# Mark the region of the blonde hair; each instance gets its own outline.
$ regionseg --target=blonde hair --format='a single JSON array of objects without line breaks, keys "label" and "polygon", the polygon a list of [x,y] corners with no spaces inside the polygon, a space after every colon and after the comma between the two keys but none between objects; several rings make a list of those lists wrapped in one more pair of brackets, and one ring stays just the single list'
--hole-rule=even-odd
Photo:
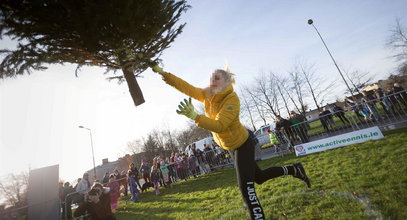
[{"label": "blonde hair", "polygon": [[[230,72],[228,67],[225,69],[227,70],[217,69],[212,73],[217,73],[223,76],[225,83],[223,87],[218,91],[221,91],[231,84],[234,85],[235,81],[234,76],[234,74]],[[208,92],[211,95],[213,95],[217,92],[213,90],[209,86],[204,89],[204,90]]]},{"label": "blonde hair", "polygon": [[228,85],[229,84],[235,84],[234,74],[229,71],[228,72],[228,67],[227,70],[216,69],[214,72],[216,73],[220,73],[224,78]]}]

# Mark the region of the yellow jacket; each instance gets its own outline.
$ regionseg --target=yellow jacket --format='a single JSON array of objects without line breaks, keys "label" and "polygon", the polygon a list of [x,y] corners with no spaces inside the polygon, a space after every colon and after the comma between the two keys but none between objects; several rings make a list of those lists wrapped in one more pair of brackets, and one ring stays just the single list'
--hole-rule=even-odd
[{"label": "yellow jacket", "polygon": [[240,122],[239,118],[240,108],[240,101],[237,95],[233,90],[233,86],[231,84],[222,91],[211,96],[207,89],[198,88],[193,86],[181,79],[170,73],[163,74],[164,81],[186,95],[204,103],[205,109],[205,115],[198,115],[195,120],[195,125],[212,132],[215,142],[225,150],[232,150],[241,146],[247,139],[249,135],[247,131]]}]

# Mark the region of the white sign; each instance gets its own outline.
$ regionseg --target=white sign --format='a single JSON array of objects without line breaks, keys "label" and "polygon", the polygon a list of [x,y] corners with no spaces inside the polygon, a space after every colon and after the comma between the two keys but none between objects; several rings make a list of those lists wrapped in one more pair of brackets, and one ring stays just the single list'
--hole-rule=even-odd
[{"label": "white sign", "polygon": [[343,134],[315,141],[294,146],[295,152],[297,156],[304,155],[336,148],[353,144],[357,143],[361,143],[370,140],[375,140],[380,139],[384,137],[382,133],[379,128],[376,126],[371,128],[363,129]]}]

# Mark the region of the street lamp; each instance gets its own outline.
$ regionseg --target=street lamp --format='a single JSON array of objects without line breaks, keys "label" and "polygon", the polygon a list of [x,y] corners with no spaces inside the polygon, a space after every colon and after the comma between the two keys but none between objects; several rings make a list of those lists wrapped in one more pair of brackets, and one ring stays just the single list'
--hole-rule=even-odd
[{"label": "street lamp", "polygon": [[352,91],[349,86],[343,75],[336,62],[328,48],[326,44],[321,35],[317,29],[313,24],[313,20],[311,19],[309,19],[308,22],[309,25],[312,25],[318,34],[326,49],[335,65],[345,84],[350,92],[355,103],[357,103]]},{"label": "street lamp", "polygon": [[91,146],[92,150],[93,165],[94,169],[94,177],[96,180],[96,170],[95,165],[94,152],[93,145],[92,134],[91,129],[85,127],[81,125],[78,127],[81,128],[88,130],[90,133]]}]

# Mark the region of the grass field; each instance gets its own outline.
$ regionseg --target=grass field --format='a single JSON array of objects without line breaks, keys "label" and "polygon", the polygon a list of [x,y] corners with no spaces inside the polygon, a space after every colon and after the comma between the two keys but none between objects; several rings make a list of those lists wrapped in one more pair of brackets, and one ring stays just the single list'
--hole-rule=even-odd
[{"label": "grass field", "polygon": [[[290,176],[282,177],[268,181],[261,185],[256,185],[256,190],[265,212],[267,219],[390,219],[407,219],[407,129],[401,129],[385,133],[384,139],[344,147],[300,157],[292,155],[262,161],[258,164],[263,168],[274,165],[289,165],[297,161],[302,161],[313,184],[311,189],[306,188],[304,183]],[[248,215],[243,205],[243,201],[237,187],[235,172],[232,167],[175,184],[172,189],[161,189],[161,194],[157,196],[151,190],[141,195],[139,203],[122,204],[116,214],[118,220],[127,219],[247,219]]]}]

